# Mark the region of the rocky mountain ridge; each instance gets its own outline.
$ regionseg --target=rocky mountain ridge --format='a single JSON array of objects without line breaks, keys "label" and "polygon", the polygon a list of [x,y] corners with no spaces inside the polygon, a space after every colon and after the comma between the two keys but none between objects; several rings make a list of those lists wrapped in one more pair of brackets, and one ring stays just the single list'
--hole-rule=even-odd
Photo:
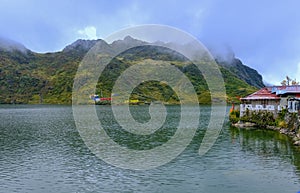
[{"label": "rocky mountain ridge", "polygon": [[[104,50],[108,51],[112,50],[116,51],[134,47],[140,47],[151,44],[133,38],[129,36],[122,40],[118,40],[109,44],[102,40],[78,40],[67,46],[61,52],[47,53],[42,54],[33,52],[18,43],[4,41],[0,39],[0,67],[0,103],[39,103],[62,104],[70,104],[71,100],[73,81],[79,64],[87,52],[95,45],[99,46]],[[233,98],[237,95],[245,95],[255,90],[255,87],[262,87],[263,85],[260,75],[254,70],[242,64],[240,60],[236,59],[234,63],[230,64],[219,62],[224,78],[229,97]],[[161,54],[164,58],[171,58],[180,69],[181,58],[173,58],[171,51],[165,51],[161,48],[148,49],[145,47],[141,51],[129,56],[124,56],[129,64],[131,61],[142,57],[142,53],[150,57],[157,58],[155,55]],[[190,74],[193,79],[195,85],[200,88],[199,93],[203,94],[203,99],[208,96],[204,86],[199,84],[206,84],[198,77],[202,76],[192,76],[193,72],[193,68],[187,67],[181,69],[185,73]],[[128,66],[127,64],[121,65],[122,61],[117,61],[113,71],[117,71],[120,66]],[[106,93],[109,93],[109,88],[106,88]],[[141,50],[137,48],[135,51]],[[109,74],[113,76],[116,74]]]}]

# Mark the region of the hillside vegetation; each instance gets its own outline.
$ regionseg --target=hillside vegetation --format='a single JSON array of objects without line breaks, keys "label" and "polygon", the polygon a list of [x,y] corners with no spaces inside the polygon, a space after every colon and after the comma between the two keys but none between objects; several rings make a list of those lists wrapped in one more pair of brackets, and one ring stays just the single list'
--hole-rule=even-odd
[{"label": "hillside vegetation", "polygon": [[[195,65],[179,54],[158,46],[144,46],[141,41],[126,37],[128,38],[109,44],[101,40],[93,41],[83,40],[79,40],[68,46],[64,50],[60,52],[40,54],[32,52],[29,50],[7,50],[0,47],[0,103],[16,103],[37,104],[41,103],[48,104],[71,104],[73,81],[79,64],[89,49],[98,41],[102,41],[102,47],[109,49],[116,49],[120,46],[125,46],[129,44],[138,46],[128,50],[113,59],[105,69],[99,79],[96,91],[97,95],[101,93],[103,97],[110,97],[112,86],[119,76],[124,70],[140,61],[146,60],[154,62],[164,60],[176,67],[188,77],[193,85],[197,94],[200,103],[210,103],[210,94],[205,80]],[[168,85],[153,81],[149,81],[141,84],[133,90],[131,98],[138,98],[145,101],[160,100],[171,103],[178,103],[178,96]],[[220,69],[223,75],[228,99],[234,101],[238,97],[247,95],[257,90],[258,85],[250,85],[251,81],[246,81],[242,79],[238,72],[221,64]],[[247,67],[251,72],[254,80],[259,79],[259,74],[253,74],[253,69]]]}]

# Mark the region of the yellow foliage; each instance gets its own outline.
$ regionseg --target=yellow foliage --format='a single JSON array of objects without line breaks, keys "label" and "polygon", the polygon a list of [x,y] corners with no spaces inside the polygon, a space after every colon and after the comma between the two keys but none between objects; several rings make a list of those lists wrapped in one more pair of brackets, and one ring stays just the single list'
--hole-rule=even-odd
[{"label": "yellow foliage", "polygon": [[279,122],[278,125],[279,127],[283,128],[287,128],[288,124],[287,126],[287,123],[283,120]]}]

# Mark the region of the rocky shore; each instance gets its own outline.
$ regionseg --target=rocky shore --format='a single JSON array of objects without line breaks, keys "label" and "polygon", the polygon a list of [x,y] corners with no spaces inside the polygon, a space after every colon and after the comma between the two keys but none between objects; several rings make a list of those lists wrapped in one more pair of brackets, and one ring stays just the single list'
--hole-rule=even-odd
[{"label": "rocky shore", "polygon": [[[274,126],[267,126],[263,128],[265,129],[272,130],[280,132],[280,133],[285,135],[289,137],[292,141],[294,145],[299,146],[300,146],[300,132],[298,132],[295,130],[291,131],[291,130],[287,128],[283,128]],[[237,121],[239,122],[231,124],[232,126],[243,129],[258,129],[258,127],[255,123],[247,122]]]}]

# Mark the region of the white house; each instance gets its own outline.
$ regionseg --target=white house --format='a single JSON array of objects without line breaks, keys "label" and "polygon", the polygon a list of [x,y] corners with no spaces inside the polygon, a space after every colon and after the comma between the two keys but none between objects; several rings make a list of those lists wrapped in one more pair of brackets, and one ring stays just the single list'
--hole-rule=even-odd
[{"label": "white house", "polygon": [[290,112],[298,112],[300,115],[300,85],[294,85],[290,86],[279,86],[265,87],[250,95],[246,97],[239,99],[241,100],[240,109],[240,113],[242,117],[243,115],[247,109],[250,111],[269,111],[275,114],[276,114],[283,109],[287,108]]}]

